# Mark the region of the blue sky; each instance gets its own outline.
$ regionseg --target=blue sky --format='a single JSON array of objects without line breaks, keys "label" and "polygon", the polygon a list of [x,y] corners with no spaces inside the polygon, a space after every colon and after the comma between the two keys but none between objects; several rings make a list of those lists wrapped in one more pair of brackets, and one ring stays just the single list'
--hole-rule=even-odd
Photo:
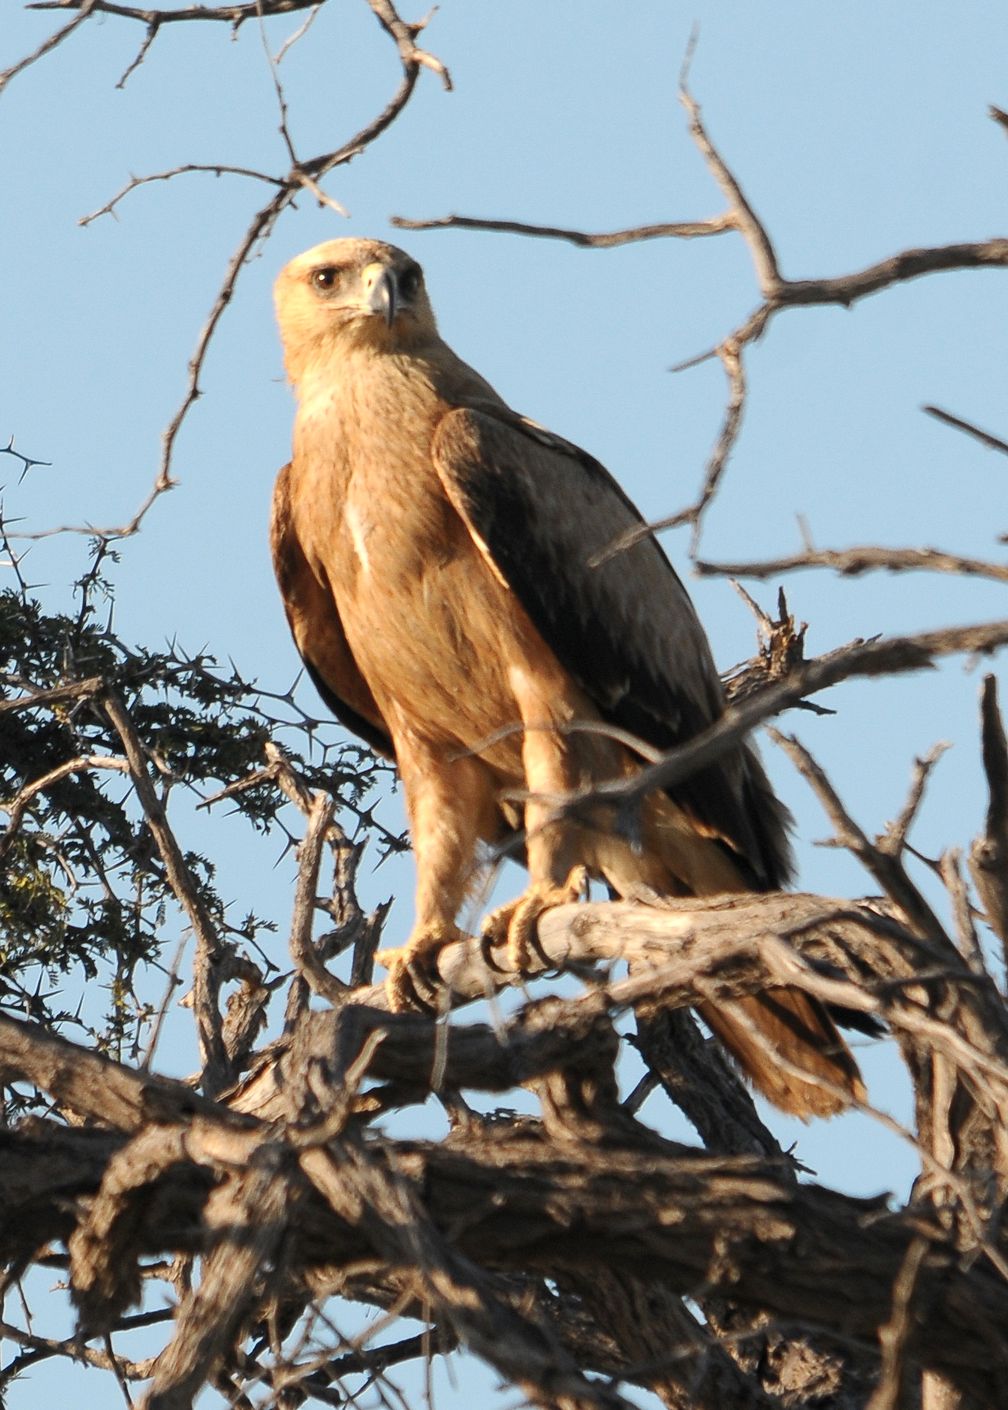
[{"label": "blue sky", "polygon": [[[453,93],[424,73],[409,109],[377,144],[326,181],[348,220],[303,199],[243,274],[204,368],[203,394],[177,442],[177,488],[157,503],[116,569],[118,630],[128,639],[205,646],[271,688],[284,688],[298,669],[270,571],[265,534],[272,477],[288,453],[292,408],[272,319],[270,288],[278,268],[296,252],[335,234],[368,234],[405,244],[423,263],[444,336],[516,406],[600,457],[650,516],[676,511],[694,495],[723,410],[724,380],[716,363],[672,376],[669,367],[714,343],[754,307],[758,291],[740,238],[653,242],[607,252],[475,232],[395,233],[388,218],[465,212],[597,230],[717,214],[723,202],[687,133],[675,87],[693,22],[700,32],[690,83],[712,134],[774,239],[787,276],[843,274],[905,247],[984,238],[1003,232],[1008,141],[985,107],[1008,104],[1008,13],[993,4],[822,7],[798,3],[479,3],[443,0],[424,41],[452,70]],[[78,227],[131,177],[192,161],[285,169],[270,75],[257,27],[167,26],[123,90],[114,87],[141,39],[140,26],[110,18],[92,21],[0,95],[0,152],[7,196],[0,232],[0,435],[51,464],[22,483],[0,463],[6,511],[31,527],[128,521],[155,478],[161,433],[182,396],[187,362],[228,260],[266,189],[238,178],[188,175],[132,193],[112,217]],[[853,309],[793,310],[748,355],[750,396],[742,435],[703,537],[704,558],[757,558],[798,550],[801,514],[821,547],[877,542],[995,556],[1008,523],[1004,460],[920,413],[933,401],[1004,436],[1007,323],[1003,271],[934,276],[876,296]],[[866,830],[880,829],[901,807],[914,758],[940,739],[951,740],[913,838],[925,853],[968,844],[981,823],[983,802],[976,723],[980,671],[957,659],[928,677],[844,685],[829,694],[835,718],[784,717],[828,770]],[[338,146],[381,108],[399,80],[396,55],[362,0],[329,5],[280,65],[301,156]],[[855,637],[1005,616],[1003,591],[926,575],[848,580],[808,571],[785,581],[815,654]],[[806,1128],[773,1119],[823,1179],[860,1192],[907,1187],[914,1161],[865,1117]],[[765,746],[773,778],[797,817],[802,887],[834,894],[862,895],[872,885],[849,856],[811,846],[829,827],[789,765]],[[664,539],[682,569],[723,667],[753,653],[752,618],[726,582],[689,579],[684,533]],[[223,842],[237,904],[288,914],[292,870],[256,865]],[[84,542],[65,534],[35,544],[26,571],[56,604],[83,562]],[[6,6],[0,69],[54,28],[53,18]],[[898,1062],[885,1050],[866,1056],[873,1100],[906,1116]],[[410,917],[409,876],[385,871],[369,882],[375,896],[402,891],[394,923],[404,934]],[[296,17],[266,27],[273,52],[301,21]],[[750,588],[770,607],[776,583]]]}]

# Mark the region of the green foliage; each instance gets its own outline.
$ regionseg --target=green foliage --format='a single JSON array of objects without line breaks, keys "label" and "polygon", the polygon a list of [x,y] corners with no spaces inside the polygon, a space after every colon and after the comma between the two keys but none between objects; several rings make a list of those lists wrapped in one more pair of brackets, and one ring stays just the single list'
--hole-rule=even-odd
[{"label": "green foliage", "polygon": [[[318,722],[298,707],[291,692],[266,693],[205,653],[188,656],[175,643],[160,651],[128,646],[113,631],[111,588],[100,572],[109,549],[98,544],[88,573],[76,584],[77,612],[50,612],[23,587],[0,592],[0,805],[9,818],[0,842],[0,1003],[47,1024],[82,1024],[103,1047],[136,1050],[151,1013],[133,985],[138,968],[159,964],[163,947],[177,945],[181,913],[125,763],[123,743],[102,706],[109,689],[121,699],[145,748],[161,806],[180,788],[202,803],[221,800],[257,833],[277,832],[282,845],[290,840],[281,813],[287,802],[263,764],[267,742],[279,743],[309,786],[327,791],[361,821],[371,821],[361,804],[385,766],[359,746],[322,741]],[[210,857],[191,849],[185,859],[196,891],[221,934],[240,945],[252,945],[270,923],[251,913],[231,924]],[[100,1032],[88,1027],[90,1017],[60,1009],[59,989],[70,974],[105,985],[107,1009]]]}]

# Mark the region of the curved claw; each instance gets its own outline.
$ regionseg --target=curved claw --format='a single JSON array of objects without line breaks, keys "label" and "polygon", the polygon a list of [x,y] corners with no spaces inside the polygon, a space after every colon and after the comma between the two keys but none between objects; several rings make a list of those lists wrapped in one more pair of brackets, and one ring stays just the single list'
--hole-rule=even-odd
[{"label": "curved claw", "polygon": [[545,882],[533,883],[523,895],[491,912],[485,919],[482,929],[485,950],[490,946],[506,942],[509,968],[520,973],[531,968],[534,960],[549,966],[549,959],[540,946],[538,938],[538,922],[541,915],[552,908],[577,901],[586,891],[588,880],[587,868],[581,865],[573,868],[562,885]]},{"label": "curved claw", "polygon": [[436,958],[439,951],[449,944],[469,938],[452,923],[440,923],[415,928],[403,946],[378,952],[376,959],[390,970],[385,985],[390,1007],[393,1012],[404,1012],[417,1009],[428,1011],[437,1009],[441,983],[436,966]]}]

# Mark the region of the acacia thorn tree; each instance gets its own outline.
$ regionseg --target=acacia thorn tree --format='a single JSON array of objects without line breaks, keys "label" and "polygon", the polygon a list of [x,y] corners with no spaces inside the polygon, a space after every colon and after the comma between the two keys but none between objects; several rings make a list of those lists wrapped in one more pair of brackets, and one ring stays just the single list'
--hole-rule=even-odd
[{"label": "acacia thorn tree", "polygon": [[[890,545],[881,477],[871,451],[845,459],[832,515],[867,527],[856,546],[710,555],[710,535],[776,545],[794,506],[786,448],[803,433],[802,386],[841,423],[858,419],[873,392],[852,411],[824,329],[831,310],[891,305],[905,321],[847,332],[865,369],[887,335],[909,354],[970,321],[956,355],[978,381],[996,343],[974,289],[999,290],[1008,238],[972,238],[972,212],[950,198],[954,234],[800,279],[785,276],[779,248],[801,238],[765,217],[756,177],[712,135],[688,49],[678,85],[686,136],[650,115],[646,75],[668,74],[669,17],[613,7],[604,44],[598,16],[494,15],[448,4],[429,29],[383,0],[260,0],[148,8],[109,0],[39,0],[18,21],[19,52],[0,55],[0,122],[17,126],[49,217],[32,227],[29,182],[4,235],[33,279],[37,327],[53,325],[42,368],[27,342],[15,347],[21,387],[44,381],[47,430],[11,397],[0,601],[0,990],[2,1339],[0,1398],[15,1410],[47,1397],[154,1407],[516,1403],[695,1410],[974,1410],[1002,1403],[1008,1367],[1008,1252],[1001,1213],[1008,1180],[1008,1026],[1002,977],[1008,934],[1008,753],[995,674],[983,675],[978,728],[950,764],[937,747],[897,758],[910,788],[886,793],[887,823],[858,805],[868,779],[889,781],[899,730],[924,717],[933,741],[944,733],[950,692],[978,694],[949,664],[991,658],[1008,642],[997,483],[1007,430],[921,392],[924,434],[942,436],[942,476],[921,472],[899,513],[941,547]],[[701,393],[717,424],[687,483],[661,484],[658,530],[685,530],[701,594],[730,578],[786,588],[828,649],[814,655],[782,589],[772,611],[747,592],[760,640],[755,657],[724,672],[729,708],[715,728],[650,763],[621,800],[628,820],[646,790],[670,785],[762,725],[776,775],[818,802],[842,879],[869,874],[871,896],[851,885],[648,905],[591,901],[550,911],[539,923],[540,971],[518,976],[473,940],[442,952],[437,1011],[390,1013],[374,953],[404,935],[409,911],[389,910],[374,861],[402,855],[392,769],[327,721],[281,632],[263,532],[274,387],[252,351],[266,326],[265,287],[288,236],[297,249],[341,230],[342,202],[387,213],[426,183],[491,192],[500,216],[397,216],[447,282],[446,248],[465,302],[502,310],[558,300],[566,386],[589,413],[581,356],[624,367],[613,434],[638,448],[649,359],[637,344],[606,344],[599,330],[675,286],[659,330],[666,350],[689,315],[688,285],[704,283]],[[696,1004],[797,984],[858,1028],[870,1093],[859,1118],[866,1170],[857,1194],[827,1167],[811,1174],[778,1117],[754,1099],[692,1010]],[[578,179],[563,156],[563,92],[581,94],[582,146],[614,188],[648,142],[716,194],[716,213],[691,214],[650,164],[645,196],[683,217],[600,233],[525,219],[525,184],[541,169],[559,210]],[[60,265],[46,254],[82,182],[97,168],[121,171],[123,185],[83,219],[89,241],[119,217],[124,241]],[[171,342],[176,327],[201,327],[146,487],[117,518],[102,495],[151,444],[145,419],[184,364]],[[769,398],[781,460],[746,499],[746,418],[758,440]],[[766,53],[749,125],[772,127],[794,72]],[[23,112],[51,110],[63,91],[80,105],[56,152]],[[895,1113],[871,1066],[879,1049],[898,1056],[909,1097]],[[982,453],[985,488],[967,547],[956,535]],[[633,44],[635,83],[606,108],[622,43]],[[553,278],[569,249],[596,251],[584,284]],[[471,135],[447,106],[481,114],[479,161],[459,157]],[[782,127],[749,155],[802,158]],[[180,645],[192,600],[214,643]],[[916,1177],[890,1196],[892,1137]],[[956,278],[953,314],[927,301],[939,275]],[[839,735],[857,746],[840,772],[819,762]],[[83,475],[60,480],[66,417]],[[171,157],[127,177],[137,144]],[[834,133],[807,99],[808,126],[826,151]],[[887,403],[865,427],[880,438],[902,413]],[[111,122],[96,89],[106,71],[118,85]],[[596,106],[618,146],[586,136]],[[956,19],[962,46],[981,46],[973,19]],[[209,249],[226,232],[231,244],[214,276]],[[1001,142],[1008,117],[995,105],[986,132]],[[246,522],[254,459],[260,519]],[[921,62],[919,34],[891,62]],[[89,355],[72,344],[76,300]]]}]

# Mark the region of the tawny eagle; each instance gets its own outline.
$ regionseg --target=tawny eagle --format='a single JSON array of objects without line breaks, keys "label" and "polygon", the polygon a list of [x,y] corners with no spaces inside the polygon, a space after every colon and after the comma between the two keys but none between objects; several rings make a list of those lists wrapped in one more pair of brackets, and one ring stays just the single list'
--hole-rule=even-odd
[{"label": "tawny eagle", "polygon": [[[598,554],[642,519],[606,470],[585,452],[510,409],[490,385],[440,339],[419,264],[397,247],[367,239],[338,239],[317,246],[287,264],[276,282],[276,304],[287,370],[298,400],[292,459],[277,479],[272,518],[273,561],[295,643],[322,697],[342,722],[397,764],[403,783],[417,865],[416,921],[405,947],[386,956],[393,1004],[409,1003],[415,971],[460,934],[455,921],[473,877],[478,846],[522,834],[530,879],[526,895],[488,918],[491,935],[508,934],[512,961],[520,967],[541,910],[578,895],[584,874],[604,880],[616,894],[699,895],[780,888],[791,875],[786,816],[752,747],[740,746],[647,803],[632,838],[609,805],[565,814],[555,800],[591,784],[635,774],[641,762],[628,737],[663,751],[693,736],[721,715],[725,700],[706,637],[680,580],[652,535],[600,562]],[[757,1086],[779,1106],[801,1114],[832,1112],[863,1091],[855,1064],[823,1006],[798,990],[785,989],[700,1009]]]}]

